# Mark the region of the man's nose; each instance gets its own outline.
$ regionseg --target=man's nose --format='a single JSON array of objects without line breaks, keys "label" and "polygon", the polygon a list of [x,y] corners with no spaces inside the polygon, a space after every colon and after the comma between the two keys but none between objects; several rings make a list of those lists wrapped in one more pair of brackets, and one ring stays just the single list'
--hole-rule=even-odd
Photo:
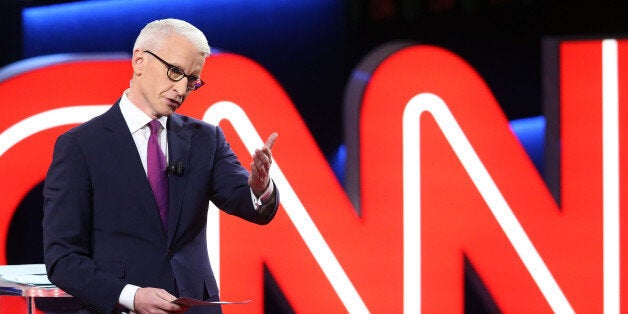
[{"label": "man's nose", "polygon": [[176,82],[174,82],[175,90],[179,95],[184,96],[188,93],[189,93],[188,86],[188,79],[187,77],[183,77],[182,79]]}]

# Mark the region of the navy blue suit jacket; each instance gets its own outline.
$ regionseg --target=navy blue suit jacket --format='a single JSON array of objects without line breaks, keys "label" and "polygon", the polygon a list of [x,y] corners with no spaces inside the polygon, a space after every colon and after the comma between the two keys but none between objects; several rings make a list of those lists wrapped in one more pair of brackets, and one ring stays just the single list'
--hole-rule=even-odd
[{"label": "navy blue suit jacket", "polygon": [[208,204],[211,200],[221,210],[258,224],[266,224],[274,217],[279,201],[277,189],[272,201],[256,211],[253,206],[247,181],[248,173],[241,165],[226,141],[220,128],[176,113],[168,118],[168,145],[170,162],[182,163],[183,173],[179,175],[169,175],[169,222],[167,234],[163,229],[156,204],[136,147],[117,102],[107,112],[61,135],[56,141],[52,163],[47,174],[44,189],[44,256],[49,277],[52,282],[93,309],[106,314],[114,311],[121,291],[126,284],[163,288],[175,295],[218,300],[218,290],[208,258],[205,231]]}]

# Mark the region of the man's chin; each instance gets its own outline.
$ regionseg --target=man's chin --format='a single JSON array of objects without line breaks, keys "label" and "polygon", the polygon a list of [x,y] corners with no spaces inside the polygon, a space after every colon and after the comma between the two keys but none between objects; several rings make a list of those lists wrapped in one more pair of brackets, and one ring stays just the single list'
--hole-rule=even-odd
[{"label": "man's chin", "polygon": [[173,106],[170,105],[165,108],[159,113],[163,116],[168,116],[172,114],[177,110],[178,106],[173,105]]}]

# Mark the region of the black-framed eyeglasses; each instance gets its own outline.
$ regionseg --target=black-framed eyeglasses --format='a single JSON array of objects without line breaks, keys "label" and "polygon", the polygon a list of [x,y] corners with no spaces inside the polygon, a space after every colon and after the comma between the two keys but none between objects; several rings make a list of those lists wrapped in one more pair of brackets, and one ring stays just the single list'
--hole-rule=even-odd
[{"label": "black-framed eyeglasses", "polygon": [[198,77],[186,74],[182,69],[178,67],[167,62],[155,54],[148,50],[143,50],[153,56],[161,62],[167,67],[167,75],[170,80],[177,82],[183,79],[184,77],[188,79],[187,86],[187,90],[197,90],[206,83]]}]

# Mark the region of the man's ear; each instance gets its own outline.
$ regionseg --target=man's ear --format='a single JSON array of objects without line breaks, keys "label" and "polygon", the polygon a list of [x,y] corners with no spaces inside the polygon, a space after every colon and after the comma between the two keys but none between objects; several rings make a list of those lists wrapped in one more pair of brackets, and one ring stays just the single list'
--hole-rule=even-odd
[{"label": "man's ear", "polygon": [[133,50],[132,61],[132,65],[134,73],[134,74],[140,76],[143,71],[143,69],[145,65],[145,55],[142,50],[138,49]]}]

